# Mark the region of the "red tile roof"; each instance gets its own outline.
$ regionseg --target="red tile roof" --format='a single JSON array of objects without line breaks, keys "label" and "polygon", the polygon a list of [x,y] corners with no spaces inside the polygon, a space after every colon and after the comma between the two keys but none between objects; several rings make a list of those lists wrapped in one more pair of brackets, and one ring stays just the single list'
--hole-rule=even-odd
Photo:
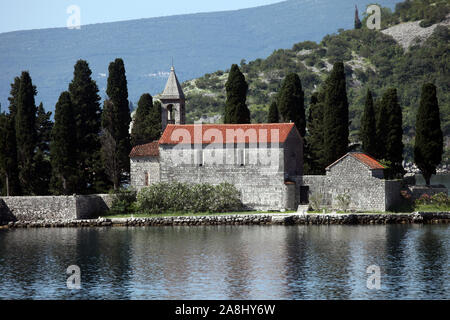
[{"label": "red tile roof", "polygon": [[326,169],[328,169],[336,164],[346,157],[351,156],[367,166],[372,170],[377,169],[385,169],[385,167],[379,162],[375,159],[364,153],[356,152],[350,152],[345,155],[337,160],[333,163],[329,165]]},{"label": "red tile roof", "polygon": [[375,159],[366,154],[362,153],[351,153],[351,157],[352,156],[361,162],[370,167],[368,168],[375,169],[384,169],[385,167],[379,162]]},{"label": "red tile roof", "polygon": [[[200,143],[204,144],[219,143],[273,143],[283,143],[286,139],[291,131],[295,129],[300,138],[300,135],[295,127],[294,123],[276,123],[272,124],[228,124],[178,125],[168,124],[159,141],[160,144],[174,144],[185,143],[189,144]],[[201,137],[196,138],[195,134],[200,135],[200,127],[201,129]],[[278,130],[278,135],[274,130]]]},{"label": "red tile roof", "polygon": [[159,145],[158,141],[153,141],[153,142],[141,145],[136,145],[138,146],[133,147],[130,153],[130,158],[138,157],[155,156],[159,156]]}]

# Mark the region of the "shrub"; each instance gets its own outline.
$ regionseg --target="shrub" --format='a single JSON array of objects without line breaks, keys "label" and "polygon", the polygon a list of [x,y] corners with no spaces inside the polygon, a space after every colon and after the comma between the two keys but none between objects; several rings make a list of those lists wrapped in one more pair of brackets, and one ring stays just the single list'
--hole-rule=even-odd
[{"label": "shrub", "polygon": [[433,205],[437,207],[446,207],[450,206],[450,199],[447,194],[443,193],[439,193],[432,196],[431,196],[427,194],[422,194],[419,199],[416,199],[415,204],[416,206],[427,205]]},{"label": "shrub", "polygon": [[131,189],[120,189],[114,192],[109,193],[113,196],[112,204],[110,210],[110,214],[114,215],[121,214],[127,214],[135,211],[136,209],[135,203],[137,194],[135,190],[130,188]]},{"label": "shrub", "polygon": [[346,194],[341,194],[336,196],[336,200],[338,203],[339,210],[340,209],[344,211],[347,211],[350,205],[351,200],[350,195]]},{"label": "shrub", "polygon": [[153,214],[180,212],[222,212],[237,211],[243,208],[240,198],[240,195],[238,191],[233,185],[226,183],[214,186],[209,184],[192,184],[175,182],[173,183],[163,183],[154,184],[141,190],[137,197],[137,205],[139,210],[146,213]]},{"label": "shrub", "polygon": [[312,193],[309,199],[310,204],[311,208],[315,211],[319,211],[321,208],[323,197],[322,193],[317,192],[313,192],[315,193]]}]

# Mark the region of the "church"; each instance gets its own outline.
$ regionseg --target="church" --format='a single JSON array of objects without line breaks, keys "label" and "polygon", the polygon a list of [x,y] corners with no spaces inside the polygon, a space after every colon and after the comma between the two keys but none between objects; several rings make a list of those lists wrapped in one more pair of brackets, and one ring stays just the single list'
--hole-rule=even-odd
[{"label": "church", "polygon": [[162,135],[160,139],[147,144],[134,146],[130,154],[130,164],[131,186],[138,190],[157,182],[178,182],[219,184],[225,182],[232,184],[240,191],[243,204],[249,209],[282,211],[287,210],[296,210],[299,205],[308,205],[311,194],[319,198],[324,207],[336,208],[340,195],[347,195],[350,201],[349,208],[356,210],[375,210],[384,211],[397,202],[400,191],[400,182],[385,180],[383,176],[383,166],[376,160],[362,153],[348,153],[326,168],[326,175],[307,176],[303,174],[303,138],[293,123],[251,124],[186,124],[185,105],[185,98],[182,88],[172,67],[165,89],[159,97],[161,104]]}]

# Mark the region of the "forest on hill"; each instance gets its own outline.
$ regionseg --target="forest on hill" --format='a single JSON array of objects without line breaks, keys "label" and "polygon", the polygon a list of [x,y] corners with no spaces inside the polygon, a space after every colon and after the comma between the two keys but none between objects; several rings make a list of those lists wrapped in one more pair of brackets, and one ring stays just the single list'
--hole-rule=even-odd
[{"label": "forest on hill", "polygon": [[[396,88],[402,109],[403,117],[405,152],[404,156],[407,161],[412,160],[415,131],[415,123],[422,85],[429,81],[436,85],[441,114],[441,123],[445,141],[443,162],[448,163],[450,151],[450,97],[449,93],[450,79],[449,61],[450,37],[447,20],[450,9],[450,3],[445,0],[412,0],[398,3],[393,13],[389,8],[382,8],[381,30],[371,30],[366,27],[366,14],[362,18],[362,28],[349,30],[340,29],[337,33],[325,36],[320,43],[309,41],[294,44],[291,49],[281,49],[274,51],[267,59],[258,59],[248,62],[241,60],[240,67],[249,85],[247,103],[251,112],[251,121],[257,123],[266,122],[269,106],[276,98],[283,80],[288,73],[295,72],[300,77],[305,95],[305,103],[307,107],[312,93],[318,89],[329,74],[334,62],[344,61],[348,92],[350,128],[350,141],[354,143],[359,142],[358,132],[367,89],[371,89],[375,99],[379,99],[384,91],[390,87]],[[191,123],[196,120],[218,119],[218,115],[222,115],[225,102],[225,83],[228,77],[228,70],[220,70],[183,83],[183,88],[187,98],[187,120]],[[432,34],[424,41],[417,41],[411,46],[405,49],[391,36],[384,34],[387,28],[404,24],[413,21],[420,21],[420,28],[434,28]]]}]

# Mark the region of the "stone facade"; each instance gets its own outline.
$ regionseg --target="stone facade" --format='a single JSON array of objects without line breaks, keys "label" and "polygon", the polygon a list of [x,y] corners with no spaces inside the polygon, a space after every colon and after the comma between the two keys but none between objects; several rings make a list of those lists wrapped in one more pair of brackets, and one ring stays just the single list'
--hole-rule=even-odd
[{"label": "stone facade", "polygon": [[159,156],[148,156],[146,157],[138,157],[130,159],[130,165],[131,185],[138,190],[142,189],[144,187],[149,185],[160,181],[160,173]]},{"label": "stone facade", "polygon": [[[250,209],[265,210],[296,210],[299,199],[299,185],[303,171],[303,142],[294,124],[275,124],[271,125],[247,125],[246,130],[256,130],[255,141],[247,141],[247,143],[208,143],[196,144],[192,143],[176,144],[165,138],[171,135],[165,132],[159,143],[159,149],[157,153],[151,148],[151,144],[135,147],[130,155],[131,161],[131,183],[137,190],[156,182],[183,182],[195,184],[206,183],[215,185],[226,182],[232,184],[240,191],[242,203]],[[273,143],[261,142],[263,136],[258,136],[260,130],[268,130],[280,129],[281,135],[280,141]],[[204,125],[204,130],[228,130],[230,125]],[[193,130],[192,126],[172,126],[166,130]],[[144,156],[145,150],[154,156]]]},{"label": "stone facade", "polygon": [[322,194],[323,205],[330,208],[339,208],[337,196],[346,194],[350,196],[350,205],[349,209],[361,211],[363,210],[374,211],[384,211],[388,210],[400,200],[400,195],[401,181],[383,179],[383,171],[380,169],[372,169],[364,163],[353,157],[348,154],[332,166],[328,167],[326,175],[310,176],[306,175],[302,177],[302,184],[309,187],[309,192],[310,196],[316,193]]},{"label": "stone facade", "polygon": [[13,220],[28,221],[57,220],[69,220],[95,218],[100,214],[106,211],[110,208],[112,200],[110,195],[105,195],[71,196],[36,196],[8,197],[0,198],[0,220],[15,221]]}]

